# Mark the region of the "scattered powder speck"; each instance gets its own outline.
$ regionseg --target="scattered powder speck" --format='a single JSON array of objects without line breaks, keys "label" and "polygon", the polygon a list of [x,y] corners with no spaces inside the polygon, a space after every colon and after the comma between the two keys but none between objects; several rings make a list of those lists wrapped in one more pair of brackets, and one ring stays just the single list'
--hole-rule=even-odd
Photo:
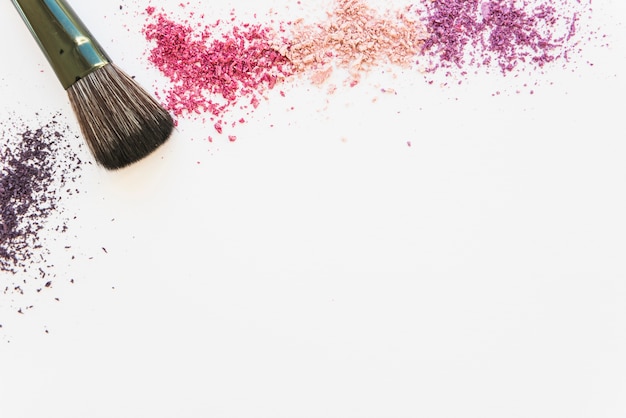
[{"label": "scattered powder speck", "polygon": [[0,131],[1,142],[0,149],[0,286],[3,293],[23,294],[29,280],[42,280],[45,285],[33,284],[40,291],[42,286],[47,288],[52,285],[51,278],[55,277],[54,268],[47,259],[50,253],[47,239],[68,232],[70,216],[64,215],[63,199],[80,191],[73,184],[80,178],[82,163],[70,141],[79,142],[78,137],[60,122],[60,115],[55,115],[46,123],[32,127],[14,117],[4,123]]}]

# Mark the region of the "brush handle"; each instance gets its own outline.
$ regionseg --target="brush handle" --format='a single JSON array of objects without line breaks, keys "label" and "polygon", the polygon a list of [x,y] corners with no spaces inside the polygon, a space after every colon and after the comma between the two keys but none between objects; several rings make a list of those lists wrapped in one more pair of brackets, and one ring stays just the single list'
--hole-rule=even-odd
[{"label": "brush handle", "polygon": [[12,1],[44,53],[64,88],[68,89],[78,80],[110,62],[108,56],[76,14],[64,0],[12,0]]}]

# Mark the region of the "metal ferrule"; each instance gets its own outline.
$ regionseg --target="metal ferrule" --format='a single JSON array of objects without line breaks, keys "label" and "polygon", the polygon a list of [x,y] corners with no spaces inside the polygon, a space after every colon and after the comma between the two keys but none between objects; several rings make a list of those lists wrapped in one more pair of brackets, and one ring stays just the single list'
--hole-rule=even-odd
[{"label": "metal ferrule", "polygon": [[110,59],[79,18],[67,3],[62,0],[12,0],[51,65],[63,87],[67,89],[73,85],[79,79],[86,76],[93,71],[109,63]]}]

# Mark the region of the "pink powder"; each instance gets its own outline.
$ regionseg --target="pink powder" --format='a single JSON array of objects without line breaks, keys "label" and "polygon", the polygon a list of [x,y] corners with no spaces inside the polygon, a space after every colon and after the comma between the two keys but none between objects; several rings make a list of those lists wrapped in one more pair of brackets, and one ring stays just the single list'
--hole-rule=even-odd
[{"label": "pink powder", "polygon": [[423,41],[427,38],[426,28],[418,21],[418,14],[411,6],[400,10],[389,10],[379,12],[369,6],[362,0],[337,0],[333,11],[328,13],[328,20],[318,23],[308,23],[301,19],[294,22],[290,42],[281,49],[282,53],[290,59],[295,71],[302,73],[308,73],[313,84],[323,84],[332,74],[334,68],[347,69],[351,79],[347,82],[352,86],[356,85],[362,74],[381,64],[410,65],[421,49]]},{"label": "pink powder", "polygon": [[190,25],[178,23],[172,20],[164,13],[152,13],[143,30],[146,39],[153,43],[148,58],[171,82],[169,88],[164,91],[166,107],[176,116],[186,116],[208,112],[216,120],[215,129],[221,133],[222,118],[227,110],[244,99],[255,108],[259,105],[259,96],[264,90],[272,88],[292,72],[288,60],[278,52],[272,44],[272,34],[270,29],[259,24],[232,24],[228,31],[219,37],[211,32],[222,22],[206,27],[200,32],[194,31]]}]

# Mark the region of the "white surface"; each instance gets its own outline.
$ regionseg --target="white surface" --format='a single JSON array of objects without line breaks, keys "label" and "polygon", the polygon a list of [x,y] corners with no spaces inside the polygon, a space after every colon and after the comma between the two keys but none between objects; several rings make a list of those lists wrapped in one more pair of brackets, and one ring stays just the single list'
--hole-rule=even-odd
[{"label": "white surface", "polygon": [[[0,416],[4,418],[43,417],[480,417],[626,417],[626,148],[623,119],[626,2],[594,2],[594,22],[609,35],[610,48],[586,50],[594,66],[546,74],[533,94],[490,95],[513,80],[495,76],[448,88],[429,86],[413,72],[380,83],[397,88],[397,96],[379,95],[368,84],[329,97],[304,83],[289,88],[287,99],[271,96],[237,132],[237,142],[203,140],[213,128],[185,120],[169,143],[147,160],[114,174],[88,166],[79,186],[84,193],[71,202],[78,214],[68,238],[80,256],[74,263],[59,255],[59,276],[76,278],[75,285],[59,279],[54,290],[62,302],[42,296],[27,315],[18,315],[2,300],[0,355]],[[28,116],[60,109],[73,121],[67,99],[9,1],[0,4],[0,33],[5,40],[0,75],[2,112]],[[121,3],[107,0],[72,4],[119,65],[148,86],[163,82],[157,72],[146,68],[140,18],[117,13]],[[210,2],[203,7],[214,16],[233,7],[245,18],[244,3]],[[284,10],[287,2],[258,2],[253,8]]]}]

